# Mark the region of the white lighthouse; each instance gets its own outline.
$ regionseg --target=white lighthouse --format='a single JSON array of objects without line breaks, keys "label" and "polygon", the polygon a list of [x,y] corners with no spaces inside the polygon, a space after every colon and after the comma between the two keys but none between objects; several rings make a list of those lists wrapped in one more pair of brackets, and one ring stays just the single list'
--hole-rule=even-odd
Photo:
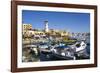
[{"label": "white lighthouse", "polygon": [[45,32],[48,32],[49,30],[48,25],[48,21],[44,21],[45,25]]}]

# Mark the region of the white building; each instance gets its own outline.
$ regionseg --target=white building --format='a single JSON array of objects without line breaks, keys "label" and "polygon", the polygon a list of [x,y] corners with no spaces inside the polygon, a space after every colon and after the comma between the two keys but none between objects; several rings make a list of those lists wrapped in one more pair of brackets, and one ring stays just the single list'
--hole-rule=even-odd
[{"label": "white building", "polygon": [[45,25],[45,32],[48,32],[49,30],[48,25],[48,21],[44,21]]}]

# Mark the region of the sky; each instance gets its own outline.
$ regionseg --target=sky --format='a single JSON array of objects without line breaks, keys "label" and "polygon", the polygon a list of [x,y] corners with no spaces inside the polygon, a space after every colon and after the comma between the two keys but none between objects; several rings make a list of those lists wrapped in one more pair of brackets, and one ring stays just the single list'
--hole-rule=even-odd
[{"label": "sky", "polygon": [[50,29],[65,30],[65,31],[74,32],[81,32],[79,33],[86,32],[90,32],[90,14],[88,13],[82,13],[68,12],[60,12],[46,11],[41,11],[27,10],[23,10],[22,13],[22,24],[32,24],[33,29],[40,29],[40,30],[45,28],[45,26],[44,21],[47,20],[49,25],[48,24],[49,28]]}]

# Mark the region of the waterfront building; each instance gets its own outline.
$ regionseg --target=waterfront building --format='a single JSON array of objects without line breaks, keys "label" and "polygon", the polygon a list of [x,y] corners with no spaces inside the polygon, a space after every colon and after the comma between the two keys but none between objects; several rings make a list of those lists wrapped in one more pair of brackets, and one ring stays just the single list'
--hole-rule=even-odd
[{"label": "waterfront building", "polygon": [[50,29],[49,29],[48,25],[48,21],[44,21],[45,25],[45,29],[44,30],[40,30],[38,29],[32,28],[32,25],[30,24],[23,24],[23,36],[27,38],[30,37],[28,38],[33,37],[38,37],[43,38],[41,37],[46,37],[50,36],[54,38],[60,38],[61,40],[61,38],[69,36],[69,32],[68,32],[64,30]]},{"label": "waterfront building", "polygon": [[32,25],[30,24],[23,24],[23,30],[31,30],[32,29]]},{"label": "waterfront building", "polygon": [[38,30],[39,31],[34,30],[30,30],[28,31],[29,35],[38,36],[45,36],[45,35],[44,31]]},{"label": "waterfront building", "polygon": [[29,34],[28,30],[29,31],[32,30],[32,25],[30,24],[23,24],[22,27],[23,32],[22,30],[23,38],[23,39],[29,37],[30,37]]}]

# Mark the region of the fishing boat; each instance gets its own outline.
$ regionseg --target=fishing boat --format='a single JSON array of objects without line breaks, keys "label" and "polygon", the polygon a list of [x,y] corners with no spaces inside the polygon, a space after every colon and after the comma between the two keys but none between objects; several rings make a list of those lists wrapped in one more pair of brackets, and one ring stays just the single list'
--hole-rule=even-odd
[{"label": "fishing boat", "polygon": [[77,59],[89,59],[89,54],[87,52],[87,45],[84,41],[80,41],[82,42],[78,45],[80,46],[76,46],[76,52],[75,50],[76,58]]},{"label": "fishing boat", "polygon": [[70,49],[72,49],[67,46],[62,46],[64,45],[56,47],[55,47],[51,49],[53,58],[61,60],[70,60],[74,59],[74,52],[69,50]]},{"label": "fishing boat", "polygon": [[87,45],[86,45],[84,41],[83,41],[79,44],[75,44],[79,46],[76,46],[76,52],[79,52],[85,49]]}]

